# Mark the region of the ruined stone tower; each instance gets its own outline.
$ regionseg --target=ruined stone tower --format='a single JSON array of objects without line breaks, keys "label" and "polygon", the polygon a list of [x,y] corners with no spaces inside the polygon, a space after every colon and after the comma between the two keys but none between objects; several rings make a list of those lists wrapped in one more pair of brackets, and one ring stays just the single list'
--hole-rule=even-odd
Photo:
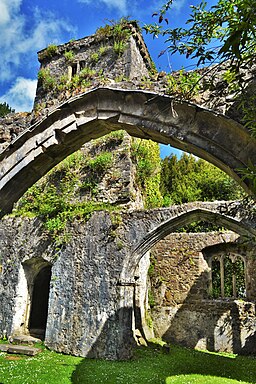
[{"label": "ruined stone tower", "polygon": [[[152,69],[152,62],[136,22],[128,22],[124,20],[120,24],[112,25],[107,25],[98,29],[94,35],[90,36],[58,46],[50,45],[38,53],[38,59],[40,63],[40,68],[38,74],[38,82],[34,106],[31,114],[27,113],[14,114],[1,121],[0,140],[0,149],[4,149],[8,144],[12,140],[28,126],[48,115],[65,101],[96,87],[103,86],[119,87],[124,88],[126,83],[137,82],[149,77],[149,73]],[[88,144],[81,148],[86,157],[94,157],[105,151],[112,151],[113,162],[103,177],[98,182],[98,190],[93,199],[97,201],[113,203],[132,208],[143,208],[143,199],[135,181],[136,169],[131,157],[132,138],[123,131],[119,136]]]},{"label": "ruined stone tower", "polygon": [[118,87],[118,83],[122,83],[122,89],[125,81],[138,81],[149,76],[149,73],[152,69],[152,63],[151,59],[136,22],[128,22],[124,20],[119,24],[99,28],[94,35],[87,37],[58,46],[51,45],[38,53],[38,58],[41,65],[38,77],[38,84],[35,101],[35,110],[38,114],[44,109],[48,112],[62,102],[74,96],[101,85],[114,85]]}]

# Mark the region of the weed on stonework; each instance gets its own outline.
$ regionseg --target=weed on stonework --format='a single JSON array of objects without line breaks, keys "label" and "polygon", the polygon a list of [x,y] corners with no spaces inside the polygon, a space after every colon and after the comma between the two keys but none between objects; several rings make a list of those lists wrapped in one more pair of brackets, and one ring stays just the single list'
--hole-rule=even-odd
[{"label": "weed on stonework", "polygon": [[170,352],[166,353],[159,345],[146,348],[142,347],[135,351],[134,358],[129,361],[108,361],[82,358],[59,354],[45,349],[35,357],[27,357],[0,353],[0,383],[5,384],[64,384],[68,383],[79,384],[201,384],[241,384],[256,383],[256,357],[240,357],[232,354],[201,352],[171,345]]}]

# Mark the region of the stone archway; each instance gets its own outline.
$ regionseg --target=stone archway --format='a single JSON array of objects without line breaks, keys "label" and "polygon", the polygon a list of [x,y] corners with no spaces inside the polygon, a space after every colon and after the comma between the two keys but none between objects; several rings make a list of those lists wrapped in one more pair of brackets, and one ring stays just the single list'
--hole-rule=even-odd
[{"label": "stone archway", "polygon": [[166,144],[188,151],[214,164],[238,181],[246,190],[250,190],[250,181],[242,178],[239,169],[245,168],[249,163],[256,164],[256,141],[243,126],[231,119],[221,114],[184,101],[177,101],[170,97],[144,91],[121,90],[108,88],[97,88],[70,100],[62,105],[41,121],[30,127],[25,131],[4,150],[0,156],[0,203],[1,215],[10,212],[14,203],[21,197],[26,190],[55,165],[90,140],[104,135],[114,130],[124,129],[131,135]]},{"label": "stone archway", "polygon": [[20,265],[18,282],[16,290],[15,304],[13,312],[13,321],[11,333],[15,335],[24,334],[29,334],[44,339],[46,328],[48,308],[48,301],[50,288],[51,272],[52,265],[47,261],[40,257],[38,258],[33,258],[26,260]]},{"label": "stone archway", "polygon": [[[204,203],[199,203],[202,207],[194,209],[189,209],[190,204],[184,204],[184,211],[181,211],[169,218],[162,217],[162,221],[156,223],[152,229],[147,231],[134,247],[131,253],[128,266],[126,265],[125,273],[129,273],[134,276],[134,271],[140,260],[146,252],[147,252],[159,241],[178,228],[188,224],[194,221],[207,221],[215,223],[235,232],[240,235],[247,237],[255,236],[256,229],[248,223],[242,221],[241,218],[234,217],[234,218],[221,214],[216,211],[219,205],[214,206],[215,203],[208,203],[209,207],[204,207]],[[141,226],[149,224],[144,219],[144,224],[140,223]],[[212,211],[209,209],[212,204]],[[156,210],[156,215],[160,212]],[[154,222],[153,218],[151,222]]]}]

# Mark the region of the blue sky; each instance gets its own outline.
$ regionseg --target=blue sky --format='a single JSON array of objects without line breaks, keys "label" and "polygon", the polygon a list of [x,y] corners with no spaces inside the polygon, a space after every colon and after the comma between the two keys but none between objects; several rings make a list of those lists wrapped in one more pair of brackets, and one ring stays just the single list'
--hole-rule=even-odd
[{"label": "blue sky", "polygon": [[[50,44],[61,44],[73,39],[77,39],[94,33],[96,29],[109,20],[117,20],[124,15],[139,21],[141,26],[152,21],[152,13],[158,10],[163,2],[156,0],[39,0],[0,0],[0,83],[0,102],[5,101],[17,111],[31,111],[35,93],[39,64],[37,60],[37,52]],[[158,55],[165,46],[162,39],[154,39],[146,34],[145,39],[153,59],[158,69],[168,72],[179,69],[187,64],[183,59],[165,54],[159,60]],[[172,12],[168,16],[172,26],[182,26],[189,13],[189,5],[196,5],[199,0],[175,0]],[[211,4],[215,0],[210,0]]]}]

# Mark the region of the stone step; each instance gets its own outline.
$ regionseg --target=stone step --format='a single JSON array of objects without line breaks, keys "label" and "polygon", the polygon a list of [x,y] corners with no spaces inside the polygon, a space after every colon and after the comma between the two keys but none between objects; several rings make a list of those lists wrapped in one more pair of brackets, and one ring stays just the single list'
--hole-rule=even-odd
[{"label": "stone step", "polygon": [[3,352],[7,352],[10,345],[6,344],[0,344],[0,351]]},{"label": "stone step", "polygon": [[12,342],[10,343],[17,344],[34,345],[36,343],[42,343],[42,340],[38,338],[33,337],[29,335],[13,335],[8,339]]},{"label": "stone step", "polygon": [[33,347],[19,345],[5,344],[0,344],[0,351],[12,354],[22,354],[30,356],[34,356],[41,352],[41,349]]}]

